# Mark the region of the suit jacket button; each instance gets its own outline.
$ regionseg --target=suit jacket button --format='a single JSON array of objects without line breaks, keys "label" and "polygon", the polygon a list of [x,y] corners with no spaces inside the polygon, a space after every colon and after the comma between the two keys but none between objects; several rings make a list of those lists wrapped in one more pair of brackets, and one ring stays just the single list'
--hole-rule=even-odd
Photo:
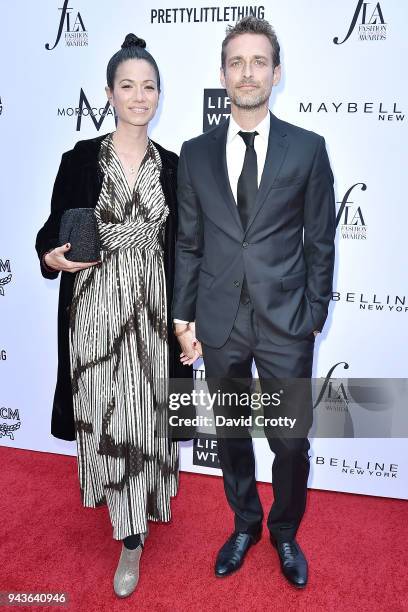
[{"label": "suit jacket button", "polygon": [[247,248],[248,247],[248,243],[247,242],[243,242],[242,246],[244,247],[242,248]]},{"label": "suit jacket button", "polygon": [[236,280],[235,282],[234,280],[234,285],[235,287],[239,287],[240,286],[240,282]]}]

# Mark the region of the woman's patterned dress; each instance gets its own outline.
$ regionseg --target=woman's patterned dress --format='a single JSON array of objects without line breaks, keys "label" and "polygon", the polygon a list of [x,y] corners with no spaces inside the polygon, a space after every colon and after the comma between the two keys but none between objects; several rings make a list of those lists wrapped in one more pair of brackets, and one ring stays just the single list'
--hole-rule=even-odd
[{"label": "woman's patterned dress", "polygon": [[163,232],[168,210],[159,180],[161,165],[160,156],[150,139],[132,192],[127,181],[110,134],[102,141],[99,162],[104,178],[101,193],[95,210],[101,242],[101,264],[79,271],[76,275],[70,318],[70,358],[80,486],[83,505],[91,508],[107,503],[115,539],[122,539],[128,535],[147,533],[147,520],[170,521],[170,497],[176,494],[178,486],[178,443],[168,443],[167,428],[166,382],[168,375],[168,355],[165,277],[163,263]]}]

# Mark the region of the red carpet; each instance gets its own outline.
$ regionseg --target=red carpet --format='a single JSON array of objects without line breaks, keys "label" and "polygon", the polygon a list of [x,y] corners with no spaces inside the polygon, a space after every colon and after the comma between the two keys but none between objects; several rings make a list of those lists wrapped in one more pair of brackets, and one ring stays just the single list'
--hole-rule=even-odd
[{"label": "red carpet", "polygon": [[[225,579],[214,578],[213,568],[216,552],[232,529],[232,518],[224,498],[222,480],[214,477],[182,473],[180,491],[173,503],[173,519],[170,525],[150,523],[150,533],[141,562],[141,576],[137,590],[128,599],[120,600],[113,593],[112,580],[120,552],[120,543],[114,541],[106,508],[84,509],[80,502],[76,458],[0,447],[2,481],[0,502],[2,534],[0,552],[1,572],[0,591],[67,592],[70,600],[68,605],[49,608],[38,606],[20,607],[15,610],[67,610],[79,612],[128,610],[149,611],[220,611],[395,612],[408,611],[407,570],[408,519],[406,501],[310,490],[308,506],[298,538],[309,560],[310,578],[306,589],[300,592],[287,583],[280,573],[277,555],[270,545],[265,528],[262,541],[251,549],[244,565],[238,573]],[[270,485],[260,484],[259,489],[265,509],[269,508],[272,496]]]}]

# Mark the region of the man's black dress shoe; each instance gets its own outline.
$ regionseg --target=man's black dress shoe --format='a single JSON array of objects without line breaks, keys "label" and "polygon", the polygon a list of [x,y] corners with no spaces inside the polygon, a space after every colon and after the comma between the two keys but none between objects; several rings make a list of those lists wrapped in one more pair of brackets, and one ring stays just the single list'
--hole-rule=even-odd
[{"label": "man's black dress shoe", "polygon": [[281,568],[283,573],[288,580],[298,588],[302,588],[306,586],[308,577],[308,566],[307,561],[298,543],[294,540],[279,543],[270,535],[271,542],[278,552]]},{"label": "man's black dress shoe", "polygon": [[251,546],[259,541],[261,537],[261,530],[257,535],[253,535],[243,532],[234,532],[220,550],[217,557],[215,567],[215,575],[218,577],[222,577],[227,576],[240,568],[243,563],[246,554]]}]

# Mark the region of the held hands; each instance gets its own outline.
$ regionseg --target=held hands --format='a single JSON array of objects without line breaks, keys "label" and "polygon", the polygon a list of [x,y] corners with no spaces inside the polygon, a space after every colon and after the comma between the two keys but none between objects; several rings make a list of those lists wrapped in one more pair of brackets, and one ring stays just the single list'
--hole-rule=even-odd
[{"label": "held hands", "polygon": [[180,356],[180,361],[185,365],[192,365],[198,358],[202,356],[202,348],[200,343],[195,336],[195,322],[186,324],[182,323],[175,323],[175,335],[177,336],[182,352]]},{"label": "held hands", "polygon": [[57,271],[62,271],[74,273],[80,270],[99,264],[101,260],[92,262],[76,262],[65,259],[65,253],[71,249],[71,245],[68,243],[55,248],[44,256],[44,262],[46,266]]}]

